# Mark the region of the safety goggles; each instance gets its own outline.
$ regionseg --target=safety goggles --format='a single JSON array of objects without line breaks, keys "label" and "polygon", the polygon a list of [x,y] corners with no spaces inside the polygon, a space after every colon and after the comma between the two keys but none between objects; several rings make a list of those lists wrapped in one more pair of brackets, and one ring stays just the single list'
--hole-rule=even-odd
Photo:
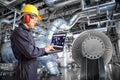
[{"label": "safety goggles", "polygon": [[35,23],[37,23],[37,16],[33,14],[30,14],[30,18],[33,19],[34,19]]}]

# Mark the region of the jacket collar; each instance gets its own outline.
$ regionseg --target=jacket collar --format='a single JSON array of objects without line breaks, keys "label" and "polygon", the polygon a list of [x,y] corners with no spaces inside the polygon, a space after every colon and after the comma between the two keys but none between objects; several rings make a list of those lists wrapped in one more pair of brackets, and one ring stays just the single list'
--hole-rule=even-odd
[{"label": "jacket collar", "polygon": [[31,31],[25,27],[21,22],[19,25],[22,29],[29,31]]}]

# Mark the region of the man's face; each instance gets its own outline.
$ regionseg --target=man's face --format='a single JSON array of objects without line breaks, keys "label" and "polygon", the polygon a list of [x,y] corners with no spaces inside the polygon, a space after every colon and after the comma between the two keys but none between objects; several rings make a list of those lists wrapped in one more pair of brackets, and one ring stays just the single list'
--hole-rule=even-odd
[{"label": "man's face", "polygon": [[37,22],[37,17],[36,16],[32,16],[32,18],[30,18],[30,22],[28,24],[29,29],[33,29]]}]

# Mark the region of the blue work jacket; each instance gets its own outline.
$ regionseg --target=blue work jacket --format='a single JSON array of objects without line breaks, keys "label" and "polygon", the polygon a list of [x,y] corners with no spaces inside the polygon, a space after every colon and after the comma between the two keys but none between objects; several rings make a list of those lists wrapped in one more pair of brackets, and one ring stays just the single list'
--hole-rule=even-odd
[{"label": "blue work jacket", "polygon": [[35,42],[33,37],[30,32],[31,31],[27,29],[23,24],[19,24],[19,28],[18,26],[13,32],[10,39],[11,39],[11,46],[15,57],[18,61],[18,65],[16,69],[16,79],[19,80],[37,80],[37,64],[38,66],[37,60],[36,58],[45,54],[45,49],[43,48],[39,48],[35,46]]}]

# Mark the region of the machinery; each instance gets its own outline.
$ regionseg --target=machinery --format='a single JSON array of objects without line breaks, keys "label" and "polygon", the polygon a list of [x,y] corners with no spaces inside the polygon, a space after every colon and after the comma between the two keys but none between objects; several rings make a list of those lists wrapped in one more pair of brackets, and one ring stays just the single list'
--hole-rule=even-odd
[{"label": "machinery", "polygon": [[83,32],[78,36],[73,43],[72,49],[72,53],[73,57],[81,67],[81,75],[80,80],[91,80],[95,79],[100,80],[106,80],[105,73],[105,67],[104,67],[111,59],[113,52],[113,47],[111,42],[109,38],[103,33],[98,31],[90,30],[89,31],[85,31]]},{"label": "machinery", "polygon": [[34,30],[32,31],[35,41],[37,47],[43,47],[47,44],[50,44],[52,36],[55,33],[59,33],[63,32],[68,34],[67,35],[64,45],[64,49],[63,52],[49,55],[46,55],[38,58],[38,61],[40,65],[48,71],[48,73],[53,74],[59,74],[59,70],[57,66],[58,61],[58,59],[61,66],[62,67],[68,67],[70,63],[71,64],[74,63],[78,66],[80,67],[80,80],[90,80],[94,79],[94,80],[98,79],[103,80],[120,80],[120,76],[119,78],[120,72],[120,19],[120,1],[118,0],[2,0],[4,1],[0,1],[0,56],[1,62],[7,63],[11,63],[16,64],[16,60],[12,52],[10,44],[10,36],[12,32],[20,21],[19,22],[20,17],[20,13],[19,12],[21,8],[23,5],[28,3],[33,4],[38,8],[41,16],[42,16],[43,20],[40,22],[38,22]]}]

